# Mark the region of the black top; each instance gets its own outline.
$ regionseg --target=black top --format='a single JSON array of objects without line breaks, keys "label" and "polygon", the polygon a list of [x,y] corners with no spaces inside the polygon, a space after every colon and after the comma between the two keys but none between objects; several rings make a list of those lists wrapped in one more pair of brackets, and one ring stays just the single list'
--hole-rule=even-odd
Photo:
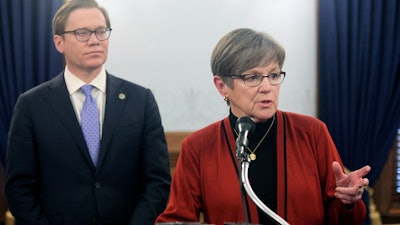
[{"label": "black top", "polygon": [[[261,144],[255,152],[256,156],[256,160],[252,161],[249,166],[249,181],[254,192],[263,203],[275,213],[277,209],[277,169],[276,156],[277,158],[276,149],[276,137],[277,121],[275,117],[275,121],[267,135],[264,139]],[[256,123],[256,127],[254,133],[249,135],[248,139],[249,145],[248,147],[253,151],[265,134],[269,128],[273,119],[273,117],[267,121],[262,123]],[[258,208],[259,223],[264,225],[275,224],[274,220],[269,218],[262,210]],[[232,128],[235,128],[237,117],[230,112],[229,118]],[[237,139],[236,131],[232,130],[232,131]]]}]

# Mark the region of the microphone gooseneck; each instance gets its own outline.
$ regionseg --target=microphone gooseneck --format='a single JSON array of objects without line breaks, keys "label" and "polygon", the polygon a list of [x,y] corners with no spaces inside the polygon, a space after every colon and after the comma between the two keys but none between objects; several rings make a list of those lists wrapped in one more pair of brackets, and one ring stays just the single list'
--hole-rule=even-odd
[{"label": "microphone gooseneck", "polygon": [[267,207],[258,197],[254,192],[250,184],[248,176],[248,171],[250,163],[249,161],[246,161],[242,163],[242,165],[241,182],[250,198],[265,214],[271,218],[276,222],[281,225],[291,225],[276,213]]},{"label": "microphone gooseneck", "polygon": [[[238,135],[236,141],[236,156],[240,164],[245,160],[249,160],[249,157],[245,150],[248,144],[248,140],[247,136],[255,131],[255,123],[250,117],[246,116],[240,118],[236,121],[236,125],[235,129],[237,130]],[[238,169],[238,177],[239,181],[242,204],[243,211],[244,217],[244,222],[248,223],[249,221],[249,217],[250,217],[248,213],[249,211],[247,202],[246,198],[246,194],[244,188],[241,177],[240,176],[241,172],[241,168],[240,166],[236,169]]]},{"label": "microphone gooseneck", "polygon": [[236,128],[238,131],[238,136],[236,140],[236,154],[238,161],[242,166],[238,169],[240,171],[241,177],[239,177],[239,181],[241,188],[242,203],[244,214],[245,222],[249,222],[248,214],[248,210],[245,206],[245,191],[252,201],[268,216],[281,225],[288,225],[290,224],[273,211],[268,208],[258,197],[254,192],[249,182],[248,175],[248,171],[251,161],[249,155],[245,150],[248,144],[248,135],[252,134],[255,130],[255,123],[250,117],[246,116],[239,118],[236,122]]}]

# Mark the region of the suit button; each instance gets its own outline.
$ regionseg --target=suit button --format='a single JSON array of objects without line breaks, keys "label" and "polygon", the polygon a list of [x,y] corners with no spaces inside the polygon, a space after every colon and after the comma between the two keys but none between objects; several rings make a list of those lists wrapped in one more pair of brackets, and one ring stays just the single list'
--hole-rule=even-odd
[{"label": "suit button", "polygon": [[101,183],[100,182],[96,182],[95,184],[95,188],[98,189],[102,188],[101,187]]}]

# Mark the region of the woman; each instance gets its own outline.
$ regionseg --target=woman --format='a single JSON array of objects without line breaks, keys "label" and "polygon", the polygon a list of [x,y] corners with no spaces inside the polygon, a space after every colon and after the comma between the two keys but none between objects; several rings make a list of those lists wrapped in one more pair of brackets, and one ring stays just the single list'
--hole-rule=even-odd
[{"label": "woman", "polygon": [[254,133],[248,136],[247,152],[250,156],[249,181],[255,193],[263,203],[291,225],[363,224],[367,210],[361,199],[364,188],[368,183],[368,179],[363,177],[370,171],[370,167],[366,166],[347,175],[343,171],[342,162],[325,124],[317,119],[312,117],[278,110],[280,86],[286,75],[282,70],[285,56],[284,48],[268,35],[248,29],[237,29],[227,34],[219,41],[212,54],[211,63],[214,84],[230,108],[229,116],[193,133],[184,140],[174,174],[169,202],[166,209],[158,218],[156,222],[191,221],[199,221],[200,212],[204,215],[204,222],[218,225],[222,225],[226,222],[246,222],[264,224],[276,224],[273,220],[257,207],[249,197],[242,203],[240,183],[238,178],[241,165],[237,162],[235,144],[238,133],[235,124],[238,118],[247,116],[252,118],[256,124]]}]

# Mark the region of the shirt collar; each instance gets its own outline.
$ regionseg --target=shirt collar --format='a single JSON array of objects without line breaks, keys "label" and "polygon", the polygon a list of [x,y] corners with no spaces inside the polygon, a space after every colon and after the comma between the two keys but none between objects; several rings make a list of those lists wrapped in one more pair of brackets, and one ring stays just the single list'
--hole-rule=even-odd
[{"label": "shirt collar", "polygon": [[[69,94],[71,95],[80,89],[80,88],[87,83],[85,83],[69,71],[68,66],[65,67],[64,77]],[[104,93],[105,93],[106,89],[106,72],[104,66],[100,72],[90,83],[92,85]]]}]

